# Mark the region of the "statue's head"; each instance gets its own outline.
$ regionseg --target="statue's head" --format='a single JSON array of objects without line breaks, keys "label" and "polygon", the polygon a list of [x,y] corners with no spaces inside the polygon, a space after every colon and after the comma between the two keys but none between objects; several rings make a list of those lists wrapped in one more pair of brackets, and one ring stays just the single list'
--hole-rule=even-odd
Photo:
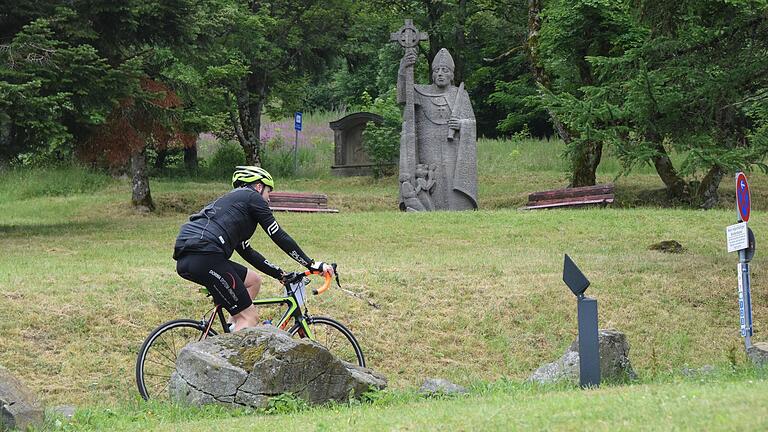
[{"label": "statue's head", "polygon": [[400,183],[409,182],[410,180],[410,175],[409,175],[406,173],[401,173],[399,176],[399,181]]},{"label": "statue's head", "polygon": [[415,169],[415,173],[416,177],[420,177],[423,178],[427,177],[428,173],[429,166],[426,164],[417,164]]},{"label": "statue's head", "polygon": [[432,64],[432,75],[433,83],[439,87],[444,88],[452,83],[454,76],[455,64],[453,59],[447,49],[443,48],[435,55]]}]

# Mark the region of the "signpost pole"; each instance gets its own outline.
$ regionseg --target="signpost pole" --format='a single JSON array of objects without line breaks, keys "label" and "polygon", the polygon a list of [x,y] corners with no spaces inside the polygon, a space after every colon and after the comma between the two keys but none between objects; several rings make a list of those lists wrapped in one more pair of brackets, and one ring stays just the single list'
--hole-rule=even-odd
[{"label": "signpost pole", "polygon": [[297,173],[298,169],[298,162],[297,158],[298,148],[298,138],[299,132],[297,129],[295,132],[295,140],[293,156],[294,173]]},{"label": "signpost pole", "polygon": [[739,262],[737,266],[738,286],[738,298],[740,322],[740,333],[745,341],[745,346],[748,351],[752,345],[751,340],[753,333],[751,298],[750,288],[751,282],[749,264],[755,252],[754,236],[747,226],[751,211],[751,195],[745,173],[740,172],[736,173],[736,202],[738,223],[729,227],[726,231],[728,238],[728,252],[739,250]]},{"label": "signpost pole", "polygon": [[753,334],[750,285],[751,281],[749,267],[749,263],[746,256],[746,250],[740,250],[739,255],[740,261],[738,266],[739,272],[738,291],[740,316],[741,334],[745,341],[745,346],[748,350],[751,345],[751,337]]},{"label": "signpost pole", "polygon": [[299,131],[302,130],[302,116],[303,118],[302,112],[296,112],[294,117],[295,139],[293,159],[294,173],[298,173],[298,160],[297,156],[298,152],[298,141]]},{"label": "signpost pole", "polygon": [[578,327],[580,370],[580,385],[583,388],[594,387],[599,387],[601,379],[599,347],[598,314],[598,307],[596,299],[586,297],[583,295],[577,298],[578,320]]}]

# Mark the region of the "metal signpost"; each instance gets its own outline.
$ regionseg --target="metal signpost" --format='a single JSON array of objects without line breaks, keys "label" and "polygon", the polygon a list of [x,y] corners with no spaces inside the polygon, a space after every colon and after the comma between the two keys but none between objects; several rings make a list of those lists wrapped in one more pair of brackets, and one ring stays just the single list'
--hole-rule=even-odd
[{"label": "metal signpost", "polygon": [[579,342],[580,384],[581,388],[592,387],[599,387],[601,378],[600,367],[597,300],[585,297],[584,293],[590,282],[566,253],[564,260],[563,280],[577,298]]},{"label": "metal signpost", "polygon": [[294,173],[298,172],[298,162],[297,158],[298,150],[298,137],[299,133],[302,129],[302,116],[303,118],[302,112],[295,112],[294,121],[295,136],[294,155]]},{"label": "metal signpost", "polygon": [[751,210],[751,196],[746,176],[743,172],[736,173],[736,199],[738,223],[727,227],[726,231],[728,252],[739,251],[739,262],[737,266],[738,282],[738,296],[740,319],[740,327],[741,335],[745,340],[745,346],[748,350],[752,346],[751,339],[753,333],[751,299],[750,289],[751,283],[749,269],[749,263],[755,254],[755,238],[752,230],[748,228],[747,223],[749,219]]}]

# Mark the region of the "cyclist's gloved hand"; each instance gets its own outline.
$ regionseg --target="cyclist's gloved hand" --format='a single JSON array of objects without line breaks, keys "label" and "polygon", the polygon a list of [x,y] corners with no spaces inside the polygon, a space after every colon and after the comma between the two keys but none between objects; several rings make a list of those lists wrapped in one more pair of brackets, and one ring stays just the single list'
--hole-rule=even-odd
[{"label": "cyclist's gloved hand", "polygon": [[314,272],[327,273],[334,275],[334,270],[332,265],[325,263],[321,261],[314,261],[310,264],[309,269]]}]

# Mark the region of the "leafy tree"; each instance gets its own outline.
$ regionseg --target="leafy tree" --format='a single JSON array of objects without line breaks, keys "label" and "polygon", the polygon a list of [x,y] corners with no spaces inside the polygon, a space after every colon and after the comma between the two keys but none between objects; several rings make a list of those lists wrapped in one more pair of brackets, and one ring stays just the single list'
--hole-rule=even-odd
[{"label": "leafy tree", "polygon": [[596,171],[602,157],[604,142],[593,131],[589,119],[592,108],[589,104],[577,107],[572,104],[567,108],[558,102],[565,100],[584,101],[584,88],[595,85],[600,79],[594,72],[590,59],[594,57],[610,57],[621,53],[622,43],[634,36],[628,23],[629,7],[626,2],[618,2],[607,0],[554,0],[550,2],[534,0],[529,2],[528,49],[532,74],[540,88],[540,93],[555,129],[566,144],[566,156],[571,163],[570,186],[576,187],[596,184]]},{"label": "leafy tree", "polygon": [[[0,18],[5,25],[0,32],[11,40],[2,47],[0,70],[0,94],[6,97],[0,107],[0,139],[9,142],[2,156],[8,159],[48,158],[50,154],[59,159],[67,157],[98,134],[100,126],[110,118],[120,121],[115,115],[126,112],[126,107],[152,106],[156,96],[139,88],[139,80],[148,78],[152,73],[149,54],[162,47],[177,48],[197,32],[193,18],[198,2],[194,0],[132,0],[117,2],[102,0],[74,0],[67,2],[42,0],[37,2],[19,2],[5,9]],[[152,207],[146,171],[137,167],[145,166],[144,149],[148,143],[164,141],[154,133],[145,133],[142,146],[131,145],[130,140],[115,139],[105,143],[104,153],[118,147],[129,148],[134,159],[134,185],[141,185],[140,195],[134,187],[134,201],[148,207]],[[159,119],[171,117],[167,106],[154,116]]]},{"label": "leafy tree", "polygon": [[0,158],[8,162],[15,160],[35,161],[64,160],[72,155],[75,141],[85,138],[90,127],[102,123],[110,112],[117,98],[130,93],[132,78],[137,72],[136,62],[130,62],[114,67],[108,64],[91,45],[75,45],[59,39],[52,29],[53,23],[46,18],[38,18],[21,29],[9,43],[0,47],[0,131],[0,137],[4,144],[0,149]]},{"label": "leafy tree", "polygon": [[[737,169],[766,168],[763,161],[768,151],[761,132],[765,130],[765,107],[768,84],[768,9],[766,1],[735,1],[713,0],[675,2],[654,0],[616,6],[611,9],[610,22],[620,30],[610,39],[607,53],[598,52],[585,58],[595,80],[584,82],[577,92],[551,92],[548,102],[567,125],[596,142],[611,143],[628,171],[637,164],[648,163],[655,167],[671,198],[710,209],[718,200],[717,189],[724,175]],[[550,46],[555,47],[562,43],[552,37]],[[675,166],[673,155],[679,155],[681,161]]]},{"label": "leafy tree", "polygon": [[261,161],[260,129],[262,113],[268,110],[274,113],[288,113],[302,106],[304,89],[311,84],[311,78],[324,71],[341,46],[347,28],[346,20],[352,1],[338,0],[293,2],[287,0],[267,2],[236,0],[212,0],[206,3],[205,19],[206,35],[200,35],[207,55],[213,62],[201,68],[206,79],[215,82],[222,94],[233,130],[245,152],[247,162],[258,165]]}]

